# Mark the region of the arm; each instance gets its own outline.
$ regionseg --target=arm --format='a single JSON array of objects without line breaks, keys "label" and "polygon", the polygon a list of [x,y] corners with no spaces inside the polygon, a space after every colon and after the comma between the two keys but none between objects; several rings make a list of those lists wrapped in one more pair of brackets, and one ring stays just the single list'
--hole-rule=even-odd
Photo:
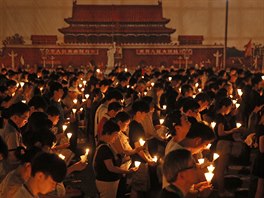
[{"label": "arm", "polygon": [[224,126],[221,122],[219,125],[218,123],[218,135],[220,136],[224,136],[234,133],[234,130],[232,129],[228,131],[226,131],[224,130]]},{"label": "arm", "polygon": [[108,159],[104,160],[104,163],[106,167],[108,170],[108,171],[113,172],[119,174],[126,174],[132,172],[131,170],[134,170],[132,169],[126,170],[121,168],[117,166],[115,166],[114,167],[113,162],[111,159]]}]

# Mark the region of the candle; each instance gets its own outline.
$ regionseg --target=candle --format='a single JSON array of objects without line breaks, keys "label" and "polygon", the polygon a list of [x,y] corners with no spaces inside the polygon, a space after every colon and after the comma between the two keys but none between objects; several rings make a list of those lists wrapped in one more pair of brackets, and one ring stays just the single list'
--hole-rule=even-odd
[{"label": "candle", "polygon": [[219,154],[215,153],[213,155],[213,161],[214,161],[219,158]]},{"label": "candle", "polygon": [[85,80],[83,81],[84,87],[86,85],[87,81]]},{"label": "candle", "polygon": [[140,146],[142,146],[146,143],[145,142],[141,137],[139,140]]},{"label": "candle", "polygon": [[158,158],[157,156],[154,156],[152,160],[155,162],[157,162]]},{"label": "candle", "polygon": [[148,95],[147,94],[146,90],[144,93],[144,96]]},{"label": "candle", "polygon": [[235,104],[237,109],[238,108],[240,107],[240,104],[238,103]]},{"label": "candle", "polygon": [[153,81],[151,84],[152,88],[155,84]]},{"label": "candle", "polygon": [[26,103],[26,100],[23,100],[20,102],[25,103]]},{"label": "candle", "polygon": [[127,85],[128,90],[130,87],[130,85]]},{"label": "candle", "polygon": [[163,105],[163,110],[166,110],[167,106],[165,105]]},{"label": "candle", "polygon": [[210,149],[211,145],[210,143],[205,147],[208,149]]},{"label": "candle", "polygon": [[20,82],[20,86],[23,87],[25,83],[24,82]]},{"label": "candle", "polygon": [[85,102],[86,100],[87,99],[82,99],[82,102]]},{"label": "candle", "polygon": [[135,161],[135,167],[139,168],[138,167],[140,166],[141,162],[137,161]]},{"label": "candle", "polygon": [[195,83],[195,87],[198,88],[199,87],[199,83]]},{"label": "candle", "polygon": [[72,111],[74,114],[76,113],[77,109],[73,108]]},{"label": "candle", "polygon": [[80,109],[81,113],[83,111],[83,107],[81,107]]},{"label": "candle", "polygon": [[60,158],[63,160],[65,159],[65,156],[61,154],[58,155],[59,157]]},{"label": "candle", "polygon": [[144,76],[142,76],[142,79],[144,79]]},{"label": "candle", "polygon": [[244,94],[243,93],[241,89],[237,89],[238,94],[240,97]]},{"label": "candle", "polygon": [[237,104],[237,100],[235,100],[233,99],[232,101],[235,106]]},{"label": "candle", "polygon": [[67,128],[67,125],[63,125],[62,127],[63,129],[63,131],[64,133]]},{"label": "candle", "polygon": [[123,70],[126,72],[129,70],[126,68]]},{"label": "candle", "polygon": [[164,123],[164,119],[159,119],[161,125],[162,124]]},{"label": "candle", "polygon": [[85,98],[88,99],[89,98],[89,94],[85,94]]},{"label": "candle", "polygon": [[89,150],[87,147],[86,150],[85,155],[88,156]]},{"label": "candle", "polygon": [[169,132],[165,134],[165,138],[168,139],[172,136],[171,135]]},{"label": "candle", "polygon": [[79,88],[82,88],[82,84],[79,84]]},{"label": "candle", "polygon": [[233,98],[233,95],[230,95],[230,98]]},{"label": "candle", "polygon": [[89,151],[88,147],[85,152],[85,154],[80,156],[82,164],[83,162],[84,164],[87,160],[88,155]]},{"label": "candle", "polygon": [[73,102],[75,104],[77,104],[78,100],[76,99],[74,99]]},{"label": "candle", "polygon": [[203,90],[200,88],[198,88],[198,92],[201,92]]},{"label": "candle", "polygon": [[205,159],[203,158],[199,159],[198,160],[198,161],[200,165],[204,163]]},{"label": "candle", "polygon": [[69,139],[72,137],[72,133],[67,133],[68,140]]},{"label": "candle", "polygon": [[214,171],[215,167],[212,165],[211,165],[207,167],[208,171],[212,173]]},{"label": "candle", "polygon": [[211,122],[211,126],[213,130],[214,129],[216,125],[216,122]]},{"label": "candle", "polygon": [[100,69],[96,69],[96,72],[99,73],[100,73]]},{"label": "candle", "polygon": [[243,125],[240,123],[236,123],[236,127],[239,128]]},{"label": "candle", "polygon": [[168,80],[171,81],[172,79],[172,77],[168,77]]},{"label": "candle", "polygon": [[262,80],[264,80],[264,74],[262,77]]},{"label": "candle", "polygon": [[83,88],[82,87],[81,92],[84,92],[85,88]]},{"label": "candle", "polygon": [[210,183],[214,175],[214,174],[210,172],[206,172],[208,173],[205,173],[205,177],[208,183],[209,182]]}]

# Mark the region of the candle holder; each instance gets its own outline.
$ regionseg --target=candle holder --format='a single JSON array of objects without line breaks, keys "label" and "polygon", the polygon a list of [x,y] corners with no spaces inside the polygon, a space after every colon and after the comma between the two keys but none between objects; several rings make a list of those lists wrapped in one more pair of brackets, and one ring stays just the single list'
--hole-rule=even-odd
[{"label": "candle holder", "polygon": [[214,175],[213,173],[209,172],[205,173],[204,174],[207,181],[208,182],[210,183],[211,182]]},{"label": "candle holder", "polygon": [[140,146],[143,146],[145,143],[145,139],[144,141],[141,137],[139,140]]},{"label": "candle holder", "polygon": [[140,166],[141,162],[137,161],[134,162],[136,168],[137,167],[138,168]]},{"label": "candle holder", "polygon": [[65,160],[65,156],[61,154],[58,155],[59,157],[60,158],[63,160]]}]

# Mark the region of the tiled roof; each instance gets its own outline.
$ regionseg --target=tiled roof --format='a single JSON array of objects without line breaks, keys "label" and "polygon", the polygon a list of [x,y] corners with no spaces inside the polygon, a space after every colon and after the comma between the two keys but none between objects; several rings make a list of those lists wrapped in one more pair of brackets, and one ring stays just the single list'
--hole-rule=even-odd
[{"label": "tiled roof", "polygon": [[149,22],[168,22],[168,20],[163,17],[161,4],[155,5],[84,5],[74,4],[73,6],[72,17],[64,20],[69,23],[93,22]]},{"label": "tiled roof", "polygon": [[59,29],[60,32],[63,33],[83,33],[88,34],[95,33],[99,34],[110,33],[110,34],[117,33],[147,33],[152,34],[159,33],[157,34],[164,33],[170,34],[176,31],[174,30],[176,29],[172,29],[164,27],[119,27],[114,26],[113,28],[109,27],[86,27],[70,26],[72,27],[68,27]]}]

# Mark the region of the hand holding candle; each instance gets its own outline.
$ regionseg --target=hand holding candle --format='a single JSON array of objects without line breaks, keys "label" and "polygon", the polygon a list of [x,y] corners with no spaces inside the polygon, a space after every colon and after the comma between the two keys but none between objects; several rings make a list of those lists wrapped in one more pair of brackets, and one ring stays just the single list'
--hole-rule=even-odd
[{"label": "hand holding candle", "polygon": [[162,124],[164,123],[164,119],[159,119],[161,125]]},{"label": "hand holding candle", "polygon": [[140,166],[141,162],[137,161],[135,161],[135,167],[139,168],[138,167]]},{"label": "hand holding candle", "polygon": [[65,159],[65,156],[61,154],[58,155],[59,157],[60,158],[63,160]]},{"label": "hand holding candle", "polygon": [[71,136],[72,138],[72,133],[67,133],[68,140],[70,140]]},{"label": "hand holding candle", "polygon": [[213,161],[214,161],[219,158],[219,154],[215,153],[213,155]]},{"label": "hand holding candle", "polygon": [[240,123],[236,123],[236,127],[239,128],[243,125]]},{"label": "hand holding candle", "polygon": [[211,182],[214,175],[212,172],[206,172],[208,173],[204,173],[205,177],[208,183],[209,182],[210,183]]},{"label": "hand holding candle", "polygon": [[199,158],[201,159],[198,159],[199,164],[202,165],[205,161],[205,159],[203,158]]},{"label": "hand holding candle", "polygon": [[83,163],[85,163],[86,162],[88,157],[89,150],[87,147],[85,154],[80,156],[82,164]]},{"label": "hand holding candle", "polygon": [[214,129],[216,125],[216,122],[211,122],[211,126],[213,130]]},{"label": "hand holding candle", "polygon": [[151,159],[155,162],[157,162],[158,158],[159,157],[155,156]]},{"label": "hand holding candle", "polygon": [[212,173],[214,171],[215,167],[211,164],[211,165],[207,167],[208,171]]}]

